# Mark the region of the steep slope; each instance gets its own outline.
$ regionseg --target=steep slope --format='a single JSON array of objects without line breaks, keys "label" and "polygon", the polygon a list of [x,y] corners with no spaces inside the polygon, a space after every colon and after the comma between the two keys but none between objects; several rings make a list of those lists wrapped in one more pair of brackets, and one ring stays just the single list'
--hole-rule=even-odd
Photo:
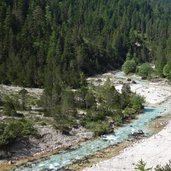
[{"label": "steep slope", "polygon": [[0,3],[0,82],[8,84],[18,84],[26,86],[33,86],[35,87],[44,85],[49,88],[52,82],[63,82],[66,86],[79,87],[79,82],[83,79],[83,74],[90,75],[111,69],[115,69],[121,66],[127,56],[136,58],[138,63],[157,59],[157,65],[161,72],[171,54],[170,50],[171,48],[171,0],[150,0],[86,0],[82,1],[76,0],[67,0],[63,1],[59,0],[13,0],[2,0]]}]

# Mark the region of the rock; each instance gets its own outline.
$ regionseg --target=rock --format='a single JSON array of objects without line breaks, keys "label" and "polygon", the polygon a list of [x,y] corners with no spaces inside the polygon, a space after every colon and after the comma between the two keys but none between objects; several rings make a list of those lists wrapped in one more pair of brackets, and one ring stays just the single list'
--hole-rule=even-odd
[{"label": "rock", "polygon": [[33,106],[31,108],[32,111],[43,112],[44,112],[44,108],[43,107],[39,107]]},{"label": "rock", "polygon": [[62,130],[62,134],[69,136],[71,136],[70,133],[70,129],[68,128],[66,128]]},{"label": "rock", "polygon": [[132,84],[137,84],[136,81],[135,82],[133,79]]},{"label": "rock", "polygon": [[132,78],[127,78],[127,82],[128,80],[130,83],[131,79]]},{"label": "rock", "polygon": [[8,163],[8,164],[12,164],[12,163],[11,159]]},{"label": "rock", "polygon": [[144,135],[144,132],[141,130],[137,130],[139,131],[134,131],[130,134],[133,136],[135,136],[135,137]]},{"label": "rock", "polygon": [[154,119],[159,119],[163,116],[158,116]]},{"label": "rock", "polygon": [[11,160],[7,163],[10,164],[15,164],[16,162]]},{"label": "rock", "polygon": [[141,44],[138,42],[137,42],[134,44],[138,47],[141,47]]}]

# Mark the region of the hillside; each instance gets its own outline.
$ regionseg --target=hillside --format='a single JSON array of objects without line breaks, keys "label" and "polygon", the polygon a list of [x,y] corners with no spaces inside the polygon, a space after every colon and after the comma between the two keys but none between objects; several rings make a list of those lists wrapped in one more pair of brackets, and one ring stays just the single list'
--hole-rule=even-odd
[{"label": "hillside", "polygon": [[107,70],[120,68],[127,57],[131,58],[135,58],[137,63],[141,63],[151,61],[156,61],[159,73],[161,73],[171,54],[171,1],[167,0],[163,1],[159,0],[88,0],[81,1],[77,0],[67,0],[63,1],[59,0],[27,0],[29,1],[17,0],[13,1],[9,0],[2,0],[0,3],[0,82],[7,84],[15,84],[30,87],[44,87],[51,91],[53,82],[63,83],[65,86],[76,87],[80,87],[80,81],[85,77],[82,75],[92,75],[97,73],[101,73]]}]

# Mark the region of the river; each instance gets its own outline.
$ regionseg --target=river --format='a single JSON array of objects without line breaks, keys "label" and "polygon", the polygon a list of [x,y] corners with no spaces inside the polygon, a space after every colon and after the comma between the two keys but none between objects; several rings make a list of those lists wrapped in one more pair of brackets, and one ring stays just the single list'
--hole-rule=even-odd
[{"label": "river", "polygon": [[59,154],[53,155],[43,160],[37,161],[29,164],[25,166],[22,166],[14,170],[17,171],[39,171],[48,170],[55,171],[76,161],[93,154],[98,151],[102,150],[112,145],[114,145],[120,143],[129,138],[129,136],[133,130],[141,130],[148,136],[153,134],[149,128],[148,126],[150,122],[154,119],[159,116],[164,116],[168,114],[168,112],[171,112],[171,107],[170,109],[171,103],[171,99],[169,99],[161,104],[157,105],[154,107],[145,107],[144,112],[145,113],[140,114],[136,119],[132,121],[132,123],[124,125],[116,130],[115,133],[104,136],[106,137],[105,141],[104,138],[99,138],[86,143],[84,143],[78,148],[73,150],[69,150]]}]

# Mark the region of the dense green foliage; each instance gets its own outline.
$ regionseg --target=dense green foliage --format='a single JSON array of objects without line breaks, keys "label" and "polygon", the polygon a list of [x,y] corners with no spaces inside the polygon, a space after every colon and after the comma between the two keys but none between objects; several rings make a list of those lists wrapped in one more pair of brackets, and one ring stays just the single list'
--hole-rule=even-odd
[{"label": "dense green foliage", "polygon": [[[23,89],[17,94],[15,95],[3,95],[3,97],[0,101],[0,105],[2,104],[3,109],[3,113],[8,116],[17,117],[21,117],[24,115],[20,113],[17,113],[17,110],[24,111],[22,110],[27,110],[27,106],[31,105],[30,102],[27,101],[28,97],[27,96],[27,92],[28,94],[27,90]],[[31,100],[31,97],[30,98]]]},{"label": "dense green foliage", "polygon": [[[136,114],[143,110],[143,106],[144,100],[139,96],[135,94],[130,91],[130,87],[128,84],[124,84],[122,89],[122,93],[118,92],[109,80],[107,80],[104,85],[95,87],[94,86],[82,87],[81,89],[73,90],[68,88],[63,90],[56,104],[49,104],[47,111],[47,115],[52,116],[55,120],[55,126],[65,134],[69,134],[70,130],[74,127],[84,126],[85,128],[89,129],[95,133],[95,135],[99,135],[113,131],[112,125],[119,125],[125,122],[125,120],[129,120],[135,118]],[[85,114],[79,114],[79,111],[81,111]]]},{"label": "dense green foliage", "polygon": [[169,59],[167,64],[164,66],[163,70],[163,74],[166,78],[171,79],[171,59]]},{"label": "dense green foliage", "polygon": [[[113,131],[112,126],[113,125],[117,126],[125,122],[125,120],[134,118],[143,108],[144,99],[137,95],[131,92],[128,84],[124,84],[122,89],[122,93],[119,93],[112,84],[109,80],[104,84],[104,85],[89,91],[94,92],[94,104],[92,101],[92,107],[88,108],[87,109],[87,114],[83,119],[83,125],[87,128],[91,130],[96,134],[94,135],[99,135]],[[86,103],[86,99],[84,99],[85,101]]]},{"label": "dense green foliage", "polygon": [[122,70],[126,73],[124,74],[134,73],[136,70],[136,63],[134,59],[130,59],[132,60],[126,60],[122,67]]},{"label": "dense green foliage", "polygon": [[4,109],[3,110],[5,115],[10,116],[17,116],[16,107],[14,102],[11,98],[7,97],[6,98],[4,104]]},{"label": "dense green foliage", "polygon": [[0,147],[3,146],[9,145],[10,143],[14,143],[15,140],[26,137],[30,135],[34,135],[36,134],[36,130],[35,130],[30,122],[26,120],[12,120],[14,121],[10,121],[6,123],[0,123]]},{"label": "dense green foliage", "polygon": [[145,63],[141,65],[138,69],[138,74],[143,77],[146,78],[150,77],[153,71],[153,68],[149,65],[151,64]]},{"label": "dense green foliage", "polygon": [[163,74],[163,68],[171,56],[171,21],[171,4],[170,0],[138,0],[90,0],[78,1],[68,0],[63,1],[59,0],[30,0],[26,1],[20,0],[0,0],[0,82],[8,84],[12,83],[27,86],[40,86],[44,85],[47,89],[48,94],[52,93],[57,87],[56,83],[74,87],[79,87],[84,73],[85,75],[89,75],[111,69],[115,69],[121,66],[127,56],[130,59],[135,58],[137,62],[145,62],[157,59],[156,63],[159,74]]}]

